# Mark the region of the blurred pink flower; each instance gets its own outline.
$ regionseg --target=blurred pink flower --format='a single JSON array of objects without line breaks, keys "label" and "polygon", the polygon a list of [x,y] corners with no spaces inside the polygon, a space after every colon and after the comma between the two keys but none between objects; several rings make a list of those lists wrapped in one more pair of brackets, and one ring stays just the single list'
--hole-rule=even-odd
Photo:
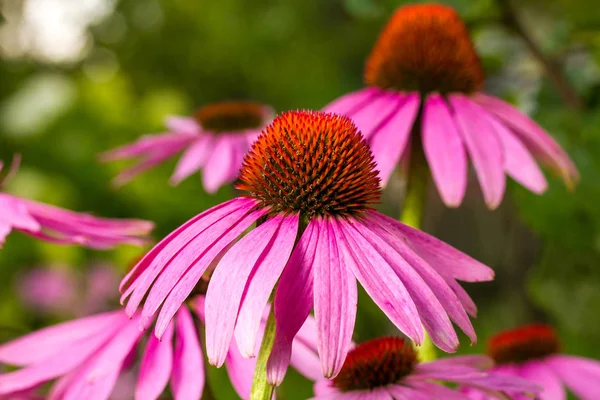
[{"label": "blurred pink flower", "polygon": [[[600,398],[600,362],[592,359],[561,354],[559,341],[553,329],[543,324],[533,324],[499,333],[488,342],[488,352],[496,362],[496,366],[491,370],[500,376],[516,376],[530,381],[540,386],[542,389],[539,395],[539,400],[563,400],[567,398],[565,387],[574,393],[580,400],[596,400]],[[486,400],[490,399],[487,393],[472,389],[464,391],[474,400]]]},{"label": "blurred pink flower", "polygon": [[119,175],[115,180],[115,184],[122,185],[128,182],[140,173],[184,151],[170,182],[175,185],[199,170],[203,169],[203,185],[207,192],[214,193],[223,185],[235,180],[244,155],[261,131],[273,118],[274,112],[271,107],[258,103],[246,101],[230,101],[206,105],[199,109],[192,118],[178,117],[169,118],[166,123],[169,133],[144,136],[134,143],[105,153],[100,156],[102,162],[140,157],[142,161]]},{"label": "blurred pink flower", "polygon": [[76,276],[73,272],[63,268],[35,268],[28,271],[19,278],[16,283],[16,288],[18,296],[25,305],[37,314],[50,314],[55,315],[66,314],[70,314],[79,302],[77,291],[78,286]]},{"label": "blurred pink flower", "polygon": [[[121,283],[122,299],[130,316],[144,302],[140,323],[146,328],[158,313],[155,334],[161,337],[175,314],[205,273],[214,269],[206,293],[206,337],[208,358],[213,365],[222,366],[234,336],[242,354],[247,357],[253,356],[262,312],[277,282],[274,304],[277,332],[269,364],[269,380],[276,385],[282,381],[289,363],[292,341],[314,306],[322,373],[329,377],[337,375],[351,345],[357,306],[357,279],[376,303],[398,328],[418,344],[422,343],[425,327],[436,345],[445,351],[455,352],[460,343],[451,321],[455,322],[474,343],[476,336],[468,314],[476,315],[476,307],[457,281],[490,281],[494,275],[491,269],[437,239],[376,212],[370,207],[380,198],[380,187],[369,148],[348,117],[299,110],[281,114],[261,135],[245,158],[238,187],[245,195],[214,207],[192,218],[161,241],[131,270]],[[258,227],[249,229],[258,220]]]},{"label": "blurred pink flower", "polygon": [[460,391],[447,387],[444,383],[451,383],[466,387],[480,388],[488,393],[491,399],[506,399],[506,394],[515,395],[533,394],[539,392],[539,387],[523,379],[496,374],[488,371],[494,361],[484,356],[456,356],[423,363],[418,362],[417,354],[410,344],[399,338],[388,337],[376,339],[360,344],[350,351],[342,369],[337,377],[331,380],[319,380],[315,385],[315,399],[328,400],[461,400],[468,399]]},{"label": "blurred pink flower", "polygon": [[[87,214],[77,213],[49,205],[0,192],[0,248],[4,243],[6,238],[12,230],[17,230],[37,238],[54,243],[69,244],[77,244],[91,248],[106,249],[125,243],[140,245],[147,242],[139,237],[148,234],[153,228],[153,223],[146,221],[127,219],[114,219],[98,218]],[[0,173],[3,167],[0,163]]]},{"label": "blurred pink flower", "polygon": [[[192,400],[201,398],[205,382],[204,362],[197,328],[188,307],[182,307],[176,314],[173,322],[169,323],[161,341],[151,335],[144,341],[145,333],[139,329],[139,315],[129,318],[121,311],[106,313],[64,323],[35,332],[0,346],[0,362],[23,367],[17,371],[0,374],[0,397],[11,396],[55,379],[47,398],[59,400],[68,399],[105,400],[113,394],[115,398],[134,398],[138,400],[157,400],[169,383],[174,400]],[[233,344],[227,353],[226,364],[233,387],[241,398],[245,399],[249,397],[256,360],[243,358]],[[306,339],[294,342],[299,350],[293,360],[299,367],[299,372],[308,371],[308,377],[313,377],[318,365],[313,344]],[[132,386],[128,370],[137,364],[137,346],[144,348],[136,381]],[[203,296],[197,296],[190,306],[200,320],[204,321]],[[120,376],[125,377],[117,385]],[[314,328],[309,325],[306,329]]]},{"label": "blurred pink flower", "polygon": [[344,114],[352,119],[371,145],[384,187],[402,158],[408,159],[414,151],[423,151],[441,198],[447,206],[456,207],[461,204],[467,187],[468,158],[472,162],[488,207],[493,209],[501,203],[505,189],[505,173],[534,193],[543,193],[547,187],[547,182],[535,159],[542,161],[561,175],[569,187],[579,179],[576,167],[559,145],[538,125],[517,109],[499,99],[479,92],[484,80],[483,71],[465,25],[458,14],[450,7],[438,4],[420,4],[400,7],[383,30],[366,63],[364,78],[367,88],[345,95],[325,107],[324,111]]}]

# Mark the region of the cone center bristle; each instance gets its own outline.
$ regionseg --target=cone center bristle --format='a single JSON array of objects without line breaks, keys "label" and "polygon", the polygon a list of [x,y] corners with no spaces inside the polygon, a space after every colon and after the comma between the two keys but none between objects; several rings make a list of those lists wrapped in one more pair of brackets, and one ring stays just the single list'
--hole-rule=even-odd
[{"label": "cone center bristle", "polygon": [[333,380],[333,385],[341,391],[368,390],[400,382],[402,378],[408,376],[413,370],[418,361],[416,353],[412,346],[401,338],[388,337],[372,340],[361,344],[350,351],[339,374]]},{"label": "cone center bristle", "polygon": [[422,4],[401,7],[397,10],[381,33],[366,63],[365,72],[365,83],[370,86],[401,91],[438,92],[443,93],[455,92],[472,93],[482,86],[484,77],[482,68],[466,27],[459,15],[451,7],[435,4]]},{"label": "cone center bristle", "polygon": [[551,327],[541,324],[533,324],[516,329],[503,332],[497,335],[490,340],[488,346],[488,353],[498,364],[513,363],[518,363],[534,359],[538,359],[558,352],[560,348],[558,339],[554,331]]},{"label": "cone center bristle", "polygon": [[380,200],[380,185],[373,157],[368,146],[355,126],[348,118],[338,115],[307,111],[294,111],[284,113],[276,118],[262,133],[246,156],[240,172],[240,184],[236,187],[260,201],[263,206],[271,208],[272,212],[299,213],[307,217],[330,215],[356,215]]},{"label": "cone center bristle", "polygon": [[230,101],[206,105],[197,110],[194,116],[203,129],[215,132],[233,132],[260,128],[265,124],[264,117],[264,106],[259,103],[248,101]]}]

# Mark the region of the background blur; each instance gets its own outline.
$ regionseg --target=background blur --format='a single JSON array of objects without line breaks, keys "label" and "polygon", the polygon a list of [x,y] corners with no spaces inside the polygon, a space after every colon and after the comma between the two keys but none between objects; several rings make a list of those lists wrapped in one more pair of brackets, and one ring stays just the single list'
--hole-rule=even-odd
[{"label": "background blur", "polygon": [[[213,197],[204,193],[197,174],[174,189],[167,184],[175,159],[146,173],[122,189],[111,189],[110,180],[124,164],[98,165],[97,153],[134,140],[144,133],[161,132],[165,115],[188,113],[208,102],[232,99],[253,99],[274,105],[278,111],[296,108],[320,108],[339,95],[361,87],[363,63],[377,34],[395,8],[404,2],[396,0],[325,0],[278,2],[262,0],[0,0],[0,159],[9,162],[15,152],[24,154],[21,171],[4,191],[103,216],[144,218],[157,222],[156,239],[163,236],[195,214],[230,197],[234,192],[226,187]],[[493,212],[486,210],[477,185],[472,185],[464,205],[458,210],[446,210],[432,189],[423,228],[493,267],[498,275],[494,283],[465,285],[480,308],[475,325],[481,343],[471,348],[464,336],[462,352],[482,351],[490,333],[530,321],[546,321],[558,327],[566,352],[600,358],[600,17],[595,0],[525,0],[508,4],[501,0],[457,0],[443,2],[456,7],[469,24],[487,72],[486,91],[518,104],[558,139],[578,165],[583,180],[573,193],[550,175],[550,189],[543,197],[535,196],[511,182],[502,207]],[[89,302],[84,273],[106,264],[120,277],[142,252],[130,246],[106,253],[46,244],[13,232],[0,254],[0,341],[4,341],[45,324],[79,315]],[[66,303],[80,305],[69,309],[45,311],[19,294],[26,285],[28,268],[35,273],[40,267],[56,272],[77,288]],[[355,339],[359,340],[395,331],[365,295],[361,300]],[[279,399],[304,399],[311,396],[311,386],[294,373],[279,391]],[[381,209],[394,217],[400,212],[402,185],[397,181],[386,193]],[[211,370],[211,382],[217,399],[236,398],[222,371]],[[63,293],[64,282],[47,286],[46,292]],[[116,285],[113,294],[104,294],[96,309],[115,299]]]}]

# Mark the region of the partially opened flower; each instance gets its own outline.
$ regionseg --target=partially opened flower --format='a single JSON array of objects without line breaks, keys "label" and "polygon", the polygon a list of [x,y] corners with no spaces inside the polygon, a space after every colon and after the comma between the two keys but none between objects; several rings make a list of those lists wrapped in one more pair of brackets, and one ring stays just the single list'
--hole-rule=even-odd
[{"label": "partially opened flower", "polygon": [[380,35],[366,63],[364,77],[366,88],[342,97],[325,107],[326,111],[344,114],[352,118],[370,143],[384,186],[403,156],[407,158],[416,151],[423,152],[440,195],[446,205],[453,207],[461,205],[467,185],[468,159],[473,163],[487,206],[494,208],[500,204],[505,190],[505,173],[536,194],[546,191],[547,182],[535,160],[541,161],[560,174],[569,186],[578,180],[578,172],[569,157],[549,135],[533,121],[512,106],[499,99],[480,92],[484,79],[483,70],[464,23],[452,8],[438,4],[400,6]]},{"label": "partially opened flower", "polygon": [[[413,347],[401,338],[388,337],[375,339],[361,344],[351,350],[339,374],[333,380],[319,380],[315,385],[315,399],[330,400],[467,400],[468,396],[455,389],[463,387],[472,387],[479,388],[489,394],[490,398],[506,399],[506,395],[521,395],[534,394],[540,390],[537,386],[523,379],[491,373],[487,371],[493,364],[492,360],[484,356],[458,356],[420,363]],[[445,386],[449,383],[454,384],[453,388]]]},{"label": "partially opened flower", "polygon": [[[123,311],[109,312],[64,323],[35,332],[0,346],[0,362],[23,368],[0,375],[0,398],[13,398],[16,394],[26,392],[34,395],[37,388],[47,382],[58,379],[51,387],[45,398],[58,400],[65,399],[88,399],[101,400],[108,399],[115,388],[119,377],[128,374],[130,370],[137,370],[137,381],[128,394],[120,393],[127,398],[141,400],[158,399],[170,383],[170,390],[174,400],[196,400],[201,398],[205,382],[204,362],[196,323],[187,307],[182,307],[168,326],[161,341],[152,335],[146,335],[139,328],[139,314],[130,319]],[[231,382],[240,397],[244,399],[249,397],[255,364],[255,360],[243,358],[233,344],[228,350],[225,361]],[[315,362],[318,367],[311,331],[315,325],[308,322],[295,342],[294,367],[311,379],[315,379]],[[190,306],[200,319],[204,320],[203,296],[197,296]],[[138,348],[143,349],[143,356],[138,357]],[[126,386],[119,388],[121,392],[128,390]]]},{"label": "partially opened flower", "polygon": [[272,108],[264,104],[247,101],[229,101],[202,106],[191,118],[181,117],[174,117],[167,119],[168,133],[144,136],[133,143],[102,154],[100,160],[107,161],[134,158],[141,158],[139,163],[121,173],[115,180],[116,185],[125,184],[142,172],[184,151],[171,178],[171,184],[177,184],[194,173],[202,169],[203,185],[207,192],[214,193],[223,185],[234,181],[245,154],[262,129],[272,120],[274,113]]},{"label": "partially opened flower", "polygon": [[173,232],[151,250],[123,280],[121,288],[128,313],[132,316],[145,298],[140,322],[145,326],[159,313],[155,330],[158,337],[162,336],[171,319],[209,267],[214,268],[206,295],[207,354],[212,365],[222,366],[234,334],[242,355],[249,357],[255,355],[255,343],[262,312],[275,285],[279,281],[274,300],[277,333],[269,364],[269,378],[272,383],[281,383],[289,362],[292,340],[314,306],[322,371],[329,378],[339,372],[350,346],[357,308],[357,280],[396,326],[419,345],[423,341],[425,327],[436,345],[448,352],[454,352],[459,344],[452,320],[475,342],[476,336],[468,315],[475,315],[476,307],[457,281],[484,281],[493,279],[492,270],[439,240],[378,213],[371,208],[380,198],[379,178],[368,146],[348,117],[307,111],[293,111],[278,116],[254,143],[241,168],[239,189],[246,194],[199,214]]},{"label": "partially opened flower", "polygon": [[[16,230],[46,241],[65,244],[76,244],[99,249],[111,248],[120,244],[142,244],[146,241],[139,237],[149,233],[153,227],[153,223],[146,221],[127,219],[108,219],[95,217],[91,215],[69,211],[64,209],[0,192],[0,248],[4,243],[5,239],[12,230]],[[0,163],[0,172],[3,167]]]},{"label": "partially opened flower", "polygon": [[[566,387],[581,400],[595,400],[600,398],[600,361],[561,354],[559,341],[555,332],[551,327],[541,324],[533,324],[500,333],[491,339],[488,344],[488,353],[496,361],[496,367],[492,370],[501,375],[507,375],[521,377],[537,384],[543,389],[538,397],[542,400],[566,400]],[[484,400],[488,398],[479,391],[469,391],[472,399]]]}]

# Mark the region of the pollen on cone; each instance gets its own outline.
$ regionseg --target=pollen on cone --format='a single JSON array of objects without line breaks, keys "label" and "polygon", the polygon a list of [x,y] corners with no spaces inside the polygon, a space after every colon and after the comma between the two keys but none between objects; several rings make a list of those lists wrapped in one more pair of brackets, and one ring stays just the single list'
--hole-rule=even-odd
[{"label": "pollen on cone", "polygon": [[264,106],[260,103],[249,101],[223,101],[225,102],[213,103],[199,108],[193,116],[204,129],[216,132],[234,131],[260,128],[264,122]]},{"label": "pollen on cone", "polygon": [[244,161],[240,175],[241,183],[236,187],[246,192],[274,211],[288,213],[298,212],[308,216],[332,214],[339,215],[353,215],[368,208],[380,199],[380,186],[372,155],[368,146],[350,119],[338,115],[307,111],[293,111],[281,114],[265,130],[254,144]]},{"label": "pollen on cone", "polygon": [[435,91],[443,93],[454,92],[472,93],[483,85],[484,76],[479,58],[475,51],[465,24],[453,8],[438,4],[421,4],[401,7],[397,10],[381,33],[366,63],[364,80],[367,85],[388,89],[427,92]]}]

